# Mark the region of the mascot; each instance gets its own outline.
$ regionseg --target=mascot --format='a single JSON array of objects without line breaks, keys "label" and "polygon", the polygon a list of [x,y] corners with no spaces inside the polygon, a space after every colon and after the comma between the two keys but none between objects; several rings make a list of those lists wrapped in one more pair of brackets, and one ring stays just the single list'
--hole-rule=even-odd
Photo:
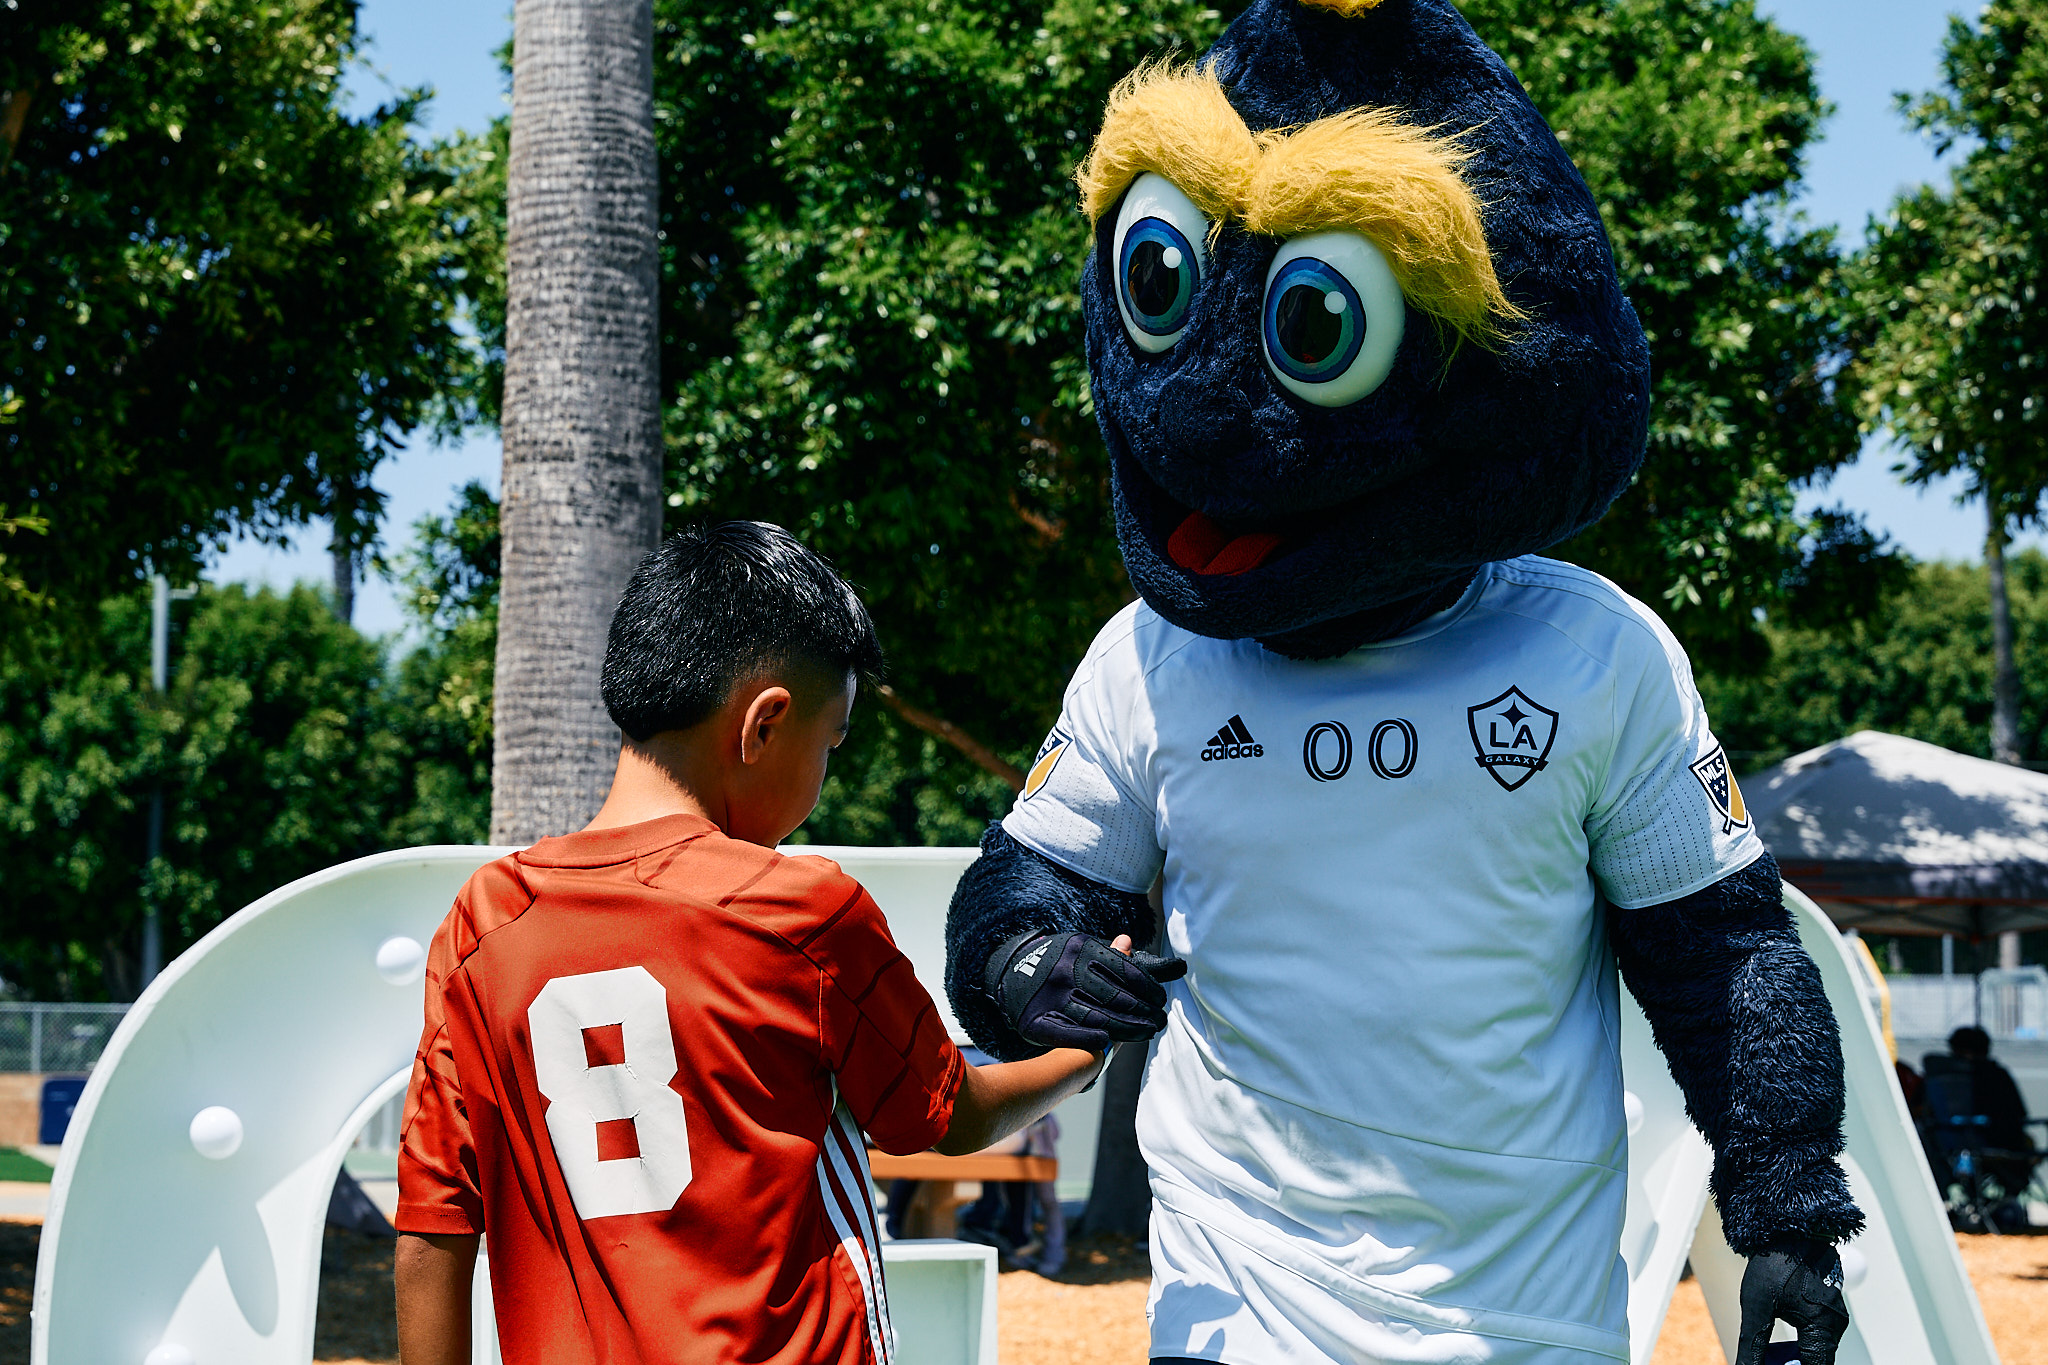
[{"label": "mascot", "polygon": [[[1843,1096],[1837,1027],[1675,640],[1655,615],[1595,574],[1533,554],[1591,524],[1630,481],[1646,445],[1649,357],[1588,189],[1512,75],[1445,0],[1257,0],[1194,65],[1151,64],[1118,85],[1079,179],[1096,239],[1082,282],[1094,400],[1112,459],[1117,535],[1139,600],[1111,621],[1086,654],[1014,810],[989,832],[948,916],[948,987],[959,1019],[997,1057],[1152,1038],[1136,1121],[1153,1188],[1151,1338],[1155,1361],[1626,1361],[1625,1151],[1615,968],[1627,979],[1716,1158],[1712,1186],[1729,1244],[1746,1258],[1742,1362],[1762,1362],[1774,1318],[1798,1328],[1802,1360],[1828,1362],[1847,1323],[1834,1245],[1862,1226],[1839,1165]],[[1170,956],[1111,952],[1117,934],[1168,945]]]}]

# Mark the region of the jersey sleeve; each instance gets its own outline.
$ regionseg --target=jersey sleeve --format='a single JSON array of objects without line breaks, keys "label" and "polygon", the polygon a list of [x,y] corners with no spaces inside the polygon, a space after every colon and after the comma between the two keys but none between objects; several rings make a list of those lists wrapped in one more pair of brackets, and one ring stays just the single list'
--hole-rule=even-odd
[{"label": "jersey sleeve", "polygon": [[1142,716],[1143,678],[1129,643],[1129,615],[1119,617],[1095,642],[1067,688],[1059,721],[1043,743],[1018,798],[1002,825],[1012,838],[1057,863],[1094,880],[1127,892],[1146,893],[1159,873],[1165,858],[1158,842],[1157,808],[1138,756],[1146,734]]},{"label": "jersey sleeve", "polygon": [[404,1106],[398,1160],[399,1200],[393,1223],[398,1231],[419,1234],[459,1234],[484,1232],[484,1219],[477,1160],[447,1027],[444,991],[455,964],[459,908],[444,921],[431,946],[425,980],[425,1019]]},{"label": "jersey sleeve", "polygon": [[1693,893],[1751,864],[1763,851],[1725,752],[1713,735],[1684,651],[1653,617],[1637,637],[1641,646],[1622,662],[1615,687],[1614,750],[1588,826],[1591,868],[1605,897],[1618,908],[1630,909],[1665,903]]},{"label": "jersey sleeve", "polygon": [[890,935],[883,916],[871,897],[852,879],[839,873],[828,884],[845,899],[802,950],[820,971],[819,1020],[823,1062],[834,1075],[839,1097],[877,1146],[896,1155],[925,1151],[946,1134],[965,1062],[958,1047],[949,1038],[937,1006]]}]

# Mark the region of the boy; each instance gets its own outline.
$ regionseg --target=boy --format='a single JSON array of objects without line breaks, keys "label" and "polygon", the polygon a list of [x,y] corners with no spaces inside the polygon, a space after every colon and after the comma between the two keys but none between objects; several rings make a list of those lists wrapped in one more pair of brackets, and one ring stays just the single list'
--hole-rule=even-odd
[{"label": "boy", "polygon": [[612,790],[591,824],[480,868],[461,892],[430,950],[424,1032],[410,1087],[401,1142],[396,1277],[401,1352],[408,1365],[467,1365],[470,1274],[485,1230],[504,1360],[519,1362],[886,1362],[893,1352],[862,1131],[888,1152],[974,1151],[1031,1121],[1092,1080],[1102,1056],[1069,1047],[1017,1064],[968,1069],[869,896],[831,862],[772,851],[816,805],[830,752],[844,738],[858,680],[877,676],[882,659],[865,608],[825,563],[773,525],[731,522],[678,535],[647,558],[628,585],[609,631],[601,694],[624,738]]}]

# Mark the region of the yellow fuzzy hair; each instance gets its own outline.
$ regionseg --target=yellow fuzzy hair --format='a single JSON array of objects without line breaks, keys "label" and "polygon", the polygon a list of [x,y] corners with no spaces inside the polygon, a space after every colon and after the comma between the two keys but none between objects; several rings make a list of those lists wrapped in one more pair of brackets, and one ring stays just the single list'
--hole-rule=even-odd
[{"label": "yellow fuzzy hair", "polygon": [[1091,223],[1110,210],[1129,185],[1145,172],[1156,172],[1176,184],[1216,226],[1241,212],[1261,157],[1257,141],[1227,99],[1217,78],[1206,68],[1177,67],[1164,59],[1144,64],[1120,81],[1110,93],[1103,127],[1076,176]]},{"label": "yellow fuzzy hair", "polygon": [[1525,314],[1507,299],[1495,272],[1481,219],[1481,204],[1459,173],[1471,154],[1457,137],[1404,123],[1392,110],[1357,109],[1294,128],[1252,134],[1227,99],[1212,69],[1156,63],[1140,68],[1113,90],[1102,129],[1077,175],[1087,216],[1098,222],[1139,174],[1156,172],[1182,189],[1216,227],[1233,218],[1252,233],[1285,238],[1323,230],[1355,230],[1381,248],[1408,301],[1464,338],[1488,346]]},{"label": "yellow fuzzy hair", "polygon": [[1367,10],[1374,8],[1383,0],[1301,0],[1305,5],[1330,9],[1347,18],[1355,17]]}]

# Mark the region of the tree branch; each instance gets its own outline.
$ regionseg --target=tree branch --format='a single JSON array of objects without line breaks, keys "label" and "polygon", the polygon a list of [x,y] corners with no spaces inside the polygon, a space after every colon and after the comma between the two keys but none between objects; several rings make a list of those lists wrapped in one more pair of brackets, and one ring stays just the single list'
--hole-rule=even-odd
[{"label": "tree branch", "polygon": [[884,703],[898,716],[909,724],[950,744],[985,770],[1001,779],[1014,790],[1022,790],[1025,774],[1017,767],[1003,760],[990,748],[952,723],[922,710],[907,702],[888,685],[875,688]]},{"label": "tree branch", "polygon": [[4,102],[0,104],[0,140],[4,140],[6,160],[12,158],[24,129],[35,86],[31,86],[6,92]]}]

